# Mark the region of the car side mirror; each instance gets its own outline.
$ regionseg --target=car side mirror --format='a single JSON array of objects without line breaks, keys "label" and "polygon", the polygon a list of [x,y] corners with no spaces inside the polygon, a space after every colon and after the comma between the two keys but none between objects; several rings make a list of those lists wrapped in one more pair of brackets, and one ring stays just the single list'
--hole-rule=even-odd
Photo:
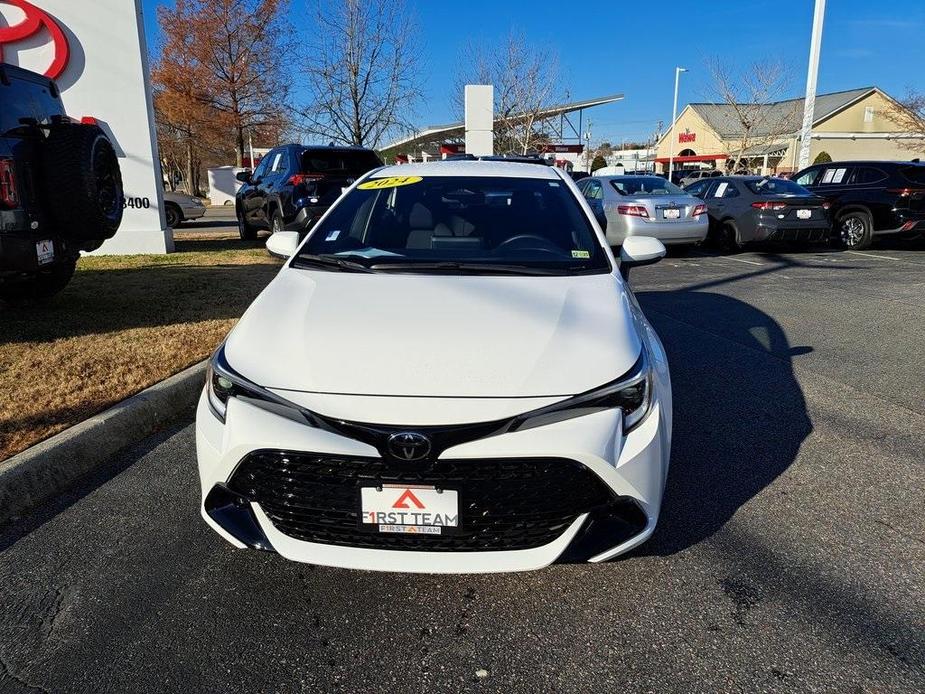
[{"label": "car side mirror", "polygon": [[239,181],[243,183],[248,183],[251,181],[253,173],[249,170],[245,170],[237,173],[235,177]]},{"label": "car side mirror", "polygon": [[294,231],[282,231],[271,234],[266,243],[266,248],[271,255],[281,258],[288,258],[295,254],[300,242],[300,236],[298,232]]},{"label": "car side mirror", "polygon": [[667,251],[662,242],[655,238],[644,236],[629,236],[623,242],[620,252],[620,272],[625,281],[629,276],[629,272],[632,268],[656,263],[666,255]]}]

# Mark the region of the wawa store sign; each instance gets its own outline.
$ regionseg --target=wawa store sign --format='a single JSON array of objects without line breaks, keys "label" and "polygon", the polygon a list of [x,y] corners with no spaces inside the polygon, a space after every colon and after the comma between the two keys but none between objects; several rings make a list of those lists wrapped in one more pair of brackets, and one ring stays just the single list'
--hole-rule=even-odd
[{"label": "wawa store sign", "polygon": [[119,156],[127,203],[122,225],[115,237],[104,244],[101,253],[162,253],[172,248],[172,238],[165,232],[160,168],[153,125],[154,119],[140,0],[0,0],[0,61],[43,74],[56,82],[68,115],[78,118],[94,117],[113,143]]}]

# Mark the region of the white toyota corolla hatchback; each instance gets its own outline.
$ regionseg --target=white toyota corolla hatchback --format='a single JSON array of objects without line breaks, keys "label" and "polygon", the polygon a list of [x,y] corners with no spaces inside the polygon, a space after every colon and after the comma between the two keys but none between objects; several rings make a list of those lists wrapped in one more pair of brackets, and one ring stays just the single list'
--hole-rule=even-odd
[{"label": "white toyota corolla hatchback", "polygon": [[642,237],[629,238],[615,260],[593,215],[570,178],[554,167],[508,162],[463,161],[381,168],[356,181],[300,244],[296,232],[276,233],[267,244],[273,253],[291,257],[215,353],[197,415],[197,447],[204,520],[233,545],[275,551],[288,559],[328,566],[408,572],[486,572],[536,569],[558,561],[604,561],[635,547],[653,534],[670,461],[671,394],[666,352],[624,280],[630,266],[656,262],[666,252],[659,241]]}]

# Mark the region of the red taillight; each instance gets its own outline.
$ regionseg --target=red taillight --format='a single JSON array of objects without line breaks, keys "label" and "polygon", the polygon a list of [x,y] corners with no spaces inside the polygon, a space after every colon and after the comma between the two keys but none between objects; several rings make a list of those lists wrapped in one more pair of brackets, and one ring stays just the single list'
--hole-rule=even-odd
[{"label": "red taillight", "polygon": [[778,211],[786,209],[787,204],[783,202],[775,202],[765,201],[763,202],[754,202],[750,205],[754,208],[762,210],[769,210]]},{"label": "red taillight", "polygon": [[822,203],[822,207],[824,210],[828,210],[832,207],[832,203],[828,201],[826,201]]},{"label": "red taillight", "polygon": [[693,209],[692,216],[697,217],[707,213],[707,209],[706,205],[700,204]]},{"label": "red taillight", "polygon": [[0,204],[11,209],[19,207],[19,198],[13,160],[6,158],[0,158]]},{"label": "red taillight", "polygon": [[617,209],[618,213],[622,215],[635,216],[643,218],[648,218],[649,216],[648,212],[644,206],[636,205],[619,205]]},{"label": "red taillight", "polygon": [[303,174],[295,174],[291,176],[287,183],[297,186],[308,182],[320,180],[324,178],[324,176],[320,174]]},{"label": "red taillight", "polygon": [[98,126],[98,119],[94,117],[85,116],[80,119],[80,123],[84,125],[94,126]]},{"label": "red taillight", "polygon": [[899,195],[901,197],[909,197],[922,195],[925,191],[925,189],[905,188],[899,189],[888,189],[887,192]]}]

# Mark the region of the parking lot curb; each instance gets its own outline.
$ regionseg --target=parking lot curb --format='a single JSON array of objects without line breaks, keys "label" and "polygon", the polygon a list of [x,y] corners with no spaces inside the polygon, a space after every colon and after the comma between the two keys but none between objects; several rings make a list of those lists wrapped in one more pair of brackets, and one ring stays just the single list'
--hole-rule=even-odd
[{"label": "parking lot curb", "polygon": [[106,463],[114,454],[146,437],[193,407],[204,384],[207,361],[203,361],[42,442],[0,463],[0,526],[33,507],[59,494],[80,478]]}]

